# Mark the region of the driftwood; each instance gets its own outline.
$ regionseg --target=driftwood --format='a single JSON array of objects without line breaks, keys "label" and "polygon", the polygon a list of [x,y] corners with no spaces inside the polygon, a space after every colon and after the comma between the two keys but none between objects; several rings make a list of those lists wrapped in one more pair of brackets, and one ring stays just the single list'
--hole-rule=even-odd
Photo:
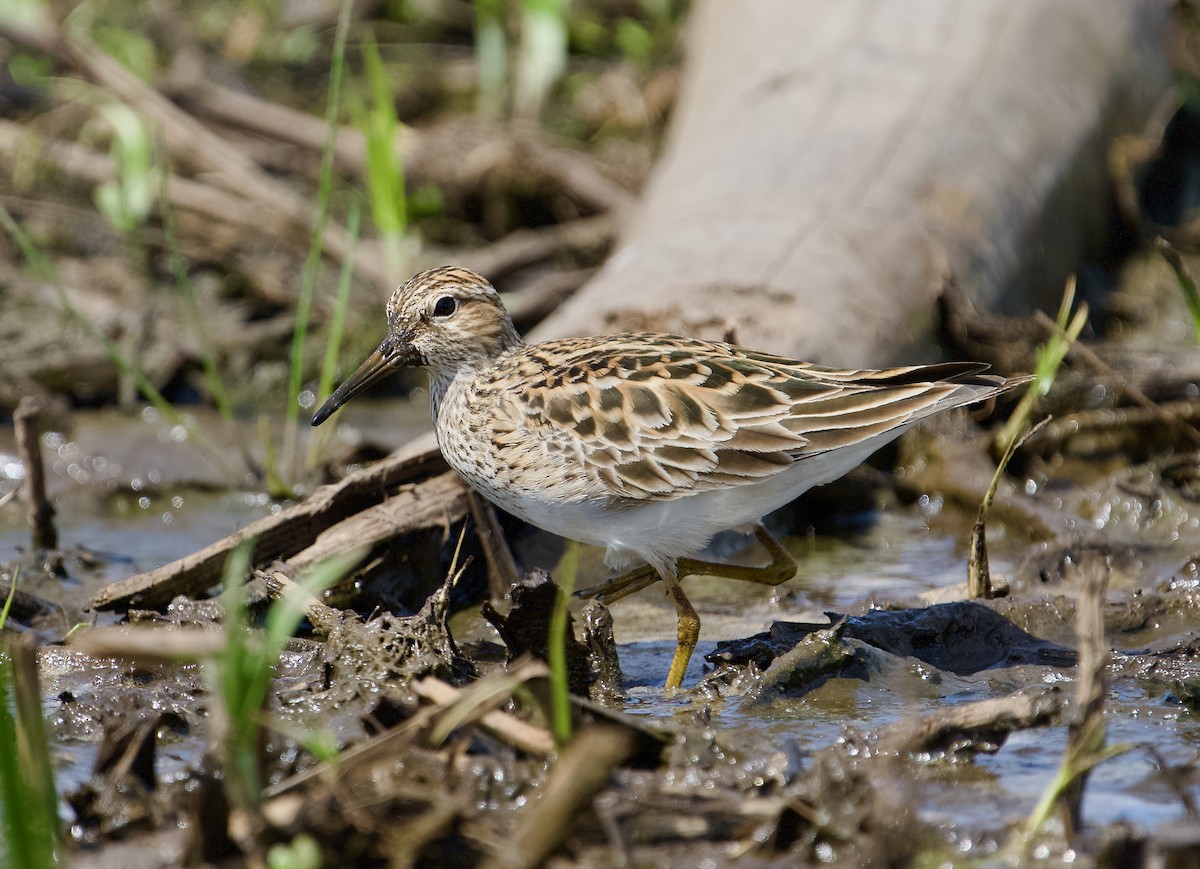
[{"label": "driftwood", "polygon": [[1009,732],[1047,725],[1061,713],[1064,702],[1063,692],[1056,687],[1034,686],[1006,696],[948,707],[914,719],[887,726],[879,732],[874,747],[877,754],[903,757],[960,753],[964,751],[995,752]]},{"label": "driftwood", "polygon": [[19,404],[14,415],[17,450],[26,473],[22,488],[31,532],[31,542],[34,550],[47,550],[57,548],[57,533],[53,518],[55,511],[46,496],[44,467],[42,459],[40,439],[40,403],[35,399],[26,396]]},{"label": "driftwood", "polygon": [[[260,564],[276,559],[289,559],[293,567],[309,566],[344,545],[353,547],[447,519],[457,519],[466,512],[463,484],[446,472],[446,467],[430,437],[420,438],[380,462],[346,477],[336,485],[323,487],[305,501],[257,521],[198,552],[161,567],[102,588],[89,603],[96,609],[163,606],[178,594],[198,594],[219,582],[227,555],[242,541],[254,537],[253,563]],[[420,485],[412,483],[431,474],[441,474]]]},{"label": "driftwood", "polygon": [[948,272],[985,306],[1012,309],[1058,292],[1066,275],[1104,236],[1107,150],[1114,132],[1139,128],[1168,84],[1163,44],[1169,0],[1092,0],[893,4],[775,0],[748,5],[710,0],[696,4],[690,15],[684,78],[667,145],[615,254],[598,275],[537,330],[538,337],[651,328],[718,338],[732,325],[741,344],[836,365],[876,365],[925,350],[935,324],[933,303]]}]

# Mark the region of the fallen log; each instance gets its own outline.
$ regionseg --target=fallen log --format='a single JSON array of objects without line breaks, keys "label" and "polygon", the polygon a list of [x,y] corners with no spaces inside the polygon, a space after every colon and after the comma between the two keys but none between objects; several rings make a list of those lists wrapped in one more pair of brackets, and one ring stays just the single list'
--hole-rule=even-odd
[{"label": "fallen log", "polygon": [[666,149],[608,265],[536,331],[536,338],[649,328],[718,338],[732,328],[741,344],[834,365],[879,365],[930,352],[936,297],[949,272],[985,308],[1017,310],[1059,293],[1066,275],[1103,242],[1110,221],[1107,160],[1111,137],[1122,130],[1138,130],[1168,86],[1165,41],[1168,0],[1101,0],[878,3],[775,0],[748,5],[709,1],[696,4],[690,16],[683,82]]},{"label": "fallen log", "polygon": [[[139,575],[107,585],[94,595],[88,606],[99,610],[163,606],[179,594],[198,594],[220,582],[225,561],[231,551],[245,539],[255,539],[252,562],[259,565],[277,559],[292,559],[293,566],[306,566],[330,553],[349,534],[368,533],[374,541],[380,533],[395,534],[418,527],[444,515],[452,519],[465,514],[466,504],[462,483],[450,474],[430,436],[419,438],[377,463],[352,474],[336,484],[320,488],[311,497],[276,514],[267,516],[195,553]],[[323,534],[348,519],[348,528]],[[423,486],[410,484],[440,473]],[[380,511],[370,512],[376,505],[384,505]],[[358,515],[368,510],[360,525]],[[369,542],[360,536],[355,544]]]}]

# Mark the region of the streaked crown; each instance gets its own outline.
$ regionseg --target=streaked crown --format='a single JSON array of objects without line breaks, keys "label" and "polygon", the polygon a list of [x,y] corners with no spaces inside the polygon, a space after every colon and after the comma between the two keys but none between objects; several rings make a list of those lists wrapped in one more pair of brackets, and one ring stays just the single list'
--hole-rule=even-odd
[{"label": "streaked crown", "polygon": [[389,336],[395,345],[412,347],[424,367],[443,371],[463,366],[479,366],[522,342],[496,291],[485,278],[471,270],[458,267],[440,267],[419,274],[409,279],[394,292],[387,305]]}]

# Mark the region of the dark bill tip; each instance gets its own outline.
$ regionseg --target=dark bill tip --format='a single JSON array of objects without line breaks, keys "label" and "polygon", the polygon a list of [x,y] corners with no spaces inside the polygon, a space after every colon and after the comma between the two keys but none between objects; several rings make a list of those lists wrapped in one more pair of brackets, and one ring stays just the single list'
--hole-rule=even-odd
[{"label": "dark bill tip", "polygon": [[389,342],[385,341],[334,391],[311,419],[311,426],[318,426],[330,417],[335,411],[348,402],[355,396],[379,382],[396,370],[408,364],[408,354],[395,351]]},{"label": "dark bill tip", "polygon": [[321,425],[327,419],[341,406],[336,404],[331,401],[326,401],[312,418],[310,424],[314,427]]}]

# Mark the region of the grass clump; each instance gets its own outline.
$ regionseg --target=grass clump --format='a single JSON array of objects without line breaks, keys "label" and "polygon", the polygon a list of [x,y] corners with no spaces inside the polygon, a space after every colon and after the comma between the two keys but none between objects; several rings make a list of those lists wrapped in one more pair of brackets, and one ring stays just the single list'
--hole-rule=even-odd
[{"label": "grass clump", "polygon": [[[349,0],[341,1],[332,55],[325,117],[328,133],[323,150],[318,180],[317,217],[313,224],[309,252],[304,265],[296,311],[296,322],[290,349],[290,371],[285,415],[286,423],[282,461],[289,472],[280,474],[280,479],[291,477],[296,465],[300,403],[299,399],[303,383],[304,355],[315,285],[321,264],[324,234],[329,219],[334,175],[333,168],[340,114],[340,99],[345,69],[345,54],[353,3]],[[289,486],[287,491],[271,491],[275,497],[289,497],[291,493]]]},{"label": "grass clump", "polygon": [[1033,379],[1008,421],[996,436],[993,446],[993,453],[1002,457],[1029,427],[1032,414],[1038,400],[1048,394],[1055,380],[1059,369],[1073,341],[1077,339],[1088,319],[1088,306],[1081,302],[1072,317],[1071,310],[1074,305],[1076,282],[1072,275],[1067,282],[1053,332],[1047,341],[1038,349]]},{"label": "grass clump", "polygon": [[316,566],[297,581],[294,593],[286,593],[272,604],[268,611],[263,631],[252,631],[249,626],[242,591],[250,569],[253,541],[247,540],[230,554],[226,564],[222,597],[226,638],[223,648],[209,663],[209,679],[222,711],[221,734],[215,738],[223,756],[227,794],[233,806],[256,813],[260,805],[263,785],[261,750],[267,693],[283,648],[304,617],[303,601],[307,596],[320,594],[343,576],[361,559],[361,552],[332,558]]},{"label": "grass clump", "polygon": [[[59,839],[59,821],[49,748],[42,713],[37,675],[36,650],[27,637],[11,639],[0,651],[0,821],[4,834],[0,847],[0,858],[5,864],[24,869],[41,869],[58,865],[55,856]],[[2,619],[7,617],[7,601]]]},{"label": "grass clump", "polygon": [[1157,238],[1156,243],[1156,248],[1171,267],[1184,298],[1193,322],[1198,344],[1200,344],[1200,292],[1197,288],[1196,282],[1177,250],[1163,238]]},{"label": "grass clump", "polygon": [[569,604],[575,585],[579,560],[579,542],[567,539],[563,557],[558,570],[558,590],[548,629],[547,660],[550,670],[552,731],[558,744],[563,747],[570,741],[572,730],[567,649],[567,635],[569,623]]},{"label": "grass clump", "polygon": [[372,217],[384,247],[388,275],[393,283],[398,283],[405,266],[403,259],[403,244],[408,225],[404,170],[397,145],[398,121],[390,85],[376,43],[369,37],[362,44],[363,61],[370,100],[368,105],[356,104],[355,114],[366,143],[368,191]]}]

